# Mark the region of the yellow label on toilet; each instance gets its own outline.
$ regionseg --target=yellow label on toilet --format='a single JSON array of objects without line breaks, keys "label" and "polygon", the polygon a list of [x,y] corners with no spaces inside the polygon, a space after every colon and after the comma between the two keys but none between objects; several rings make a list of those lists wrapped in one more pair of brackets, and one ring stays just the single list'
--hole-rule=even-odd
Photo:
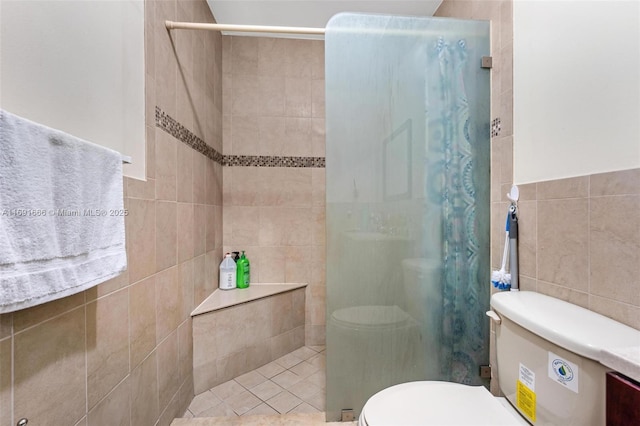
[{"label": "yellow label on toilet", "polygon": [[536,395],[534,391],[529,388],[519,380],[517,381],[516,400],[516,404],[519,409],[534,422],[536,421]]}]

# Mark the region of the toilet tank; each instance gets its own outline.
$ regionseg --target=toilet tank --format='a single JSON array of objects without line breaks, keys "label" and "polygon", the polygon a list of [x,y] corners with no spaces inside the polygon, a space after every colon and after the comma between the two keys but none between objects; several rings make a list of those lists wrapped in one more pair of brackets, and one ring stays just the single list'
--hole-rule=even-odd
[{"label": "toilet tank", "polygon": [[522,291],[495,293],[491,299],[492,310],[498,314],[499,320],[495,322],[497,368],[500,390],[517,410],[532,424],[567,426],[605,425],[605,373],[611,370],[600,363],[602,349],[628,346],[634,343],[640,343],[640,332],[594,312],[543,294]]},{"label": "toilet tank", "polygon": [[[442,259],[414,258],[402,260],[403,274],[403,284],[405,299],[406,310],[414,319],[420,323],[433,328],[433,332],[437,331],[441,322],[442,314],[443,297],[442,276]],[[430,309],[426,309],[427,305]]]}]

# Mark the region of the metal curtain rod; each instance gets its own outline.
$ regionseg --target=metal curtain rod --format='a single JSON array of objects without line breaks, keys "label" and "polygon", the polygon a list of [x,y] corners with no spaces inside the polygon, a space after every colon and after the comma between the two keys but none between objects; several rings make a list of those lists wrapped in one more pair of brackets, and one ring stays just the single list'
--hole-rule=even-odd
[{"label": "metal curtain rod", "polygon": [[250,25],[214,24],[202,23],[176,22],[167,20],[165,23],[167,30],[178,29],[209,30],[214,31],[247,32],[280,33],[289,34],[298,34],[321,35],[325,34],[325,28],[294,27],[272,26]]}]

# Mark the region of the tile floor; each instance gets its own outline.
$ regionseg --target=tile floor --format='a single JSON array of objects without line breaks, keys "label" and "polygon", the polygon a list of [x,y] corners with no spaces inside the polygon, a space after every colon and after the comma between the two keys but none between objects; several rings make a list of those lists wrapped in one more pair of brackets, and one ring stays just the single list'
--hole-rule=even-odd
[{"label": "tile floor", "polygon": [[289,414],[248,416],[201,418],[178,418],[173,420],[170,426],[357,426],[357,422],[333,422],[325,423],[325,413],[287,413]]},{"label": "tile floor", "polygon": [[241,416],[291,414],[302,413],[315,414],[325,411],[325,346],[304,346],[268,364],[195,396],[182,418],[236,417]]}]

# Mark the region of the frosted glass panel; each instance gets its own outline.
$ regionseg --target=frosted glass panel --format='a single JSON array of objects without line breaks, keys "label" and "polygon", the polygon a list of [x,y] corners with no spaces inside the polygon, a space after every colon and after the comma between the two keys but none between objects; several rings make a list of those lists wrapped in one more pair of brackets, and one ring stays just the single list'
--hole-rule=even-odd
[{"label": "frosted glass panel", "polygon": [[489,23],[480,21],[353,14],[339,14],[328,23],[325,41],[326,62],[327,192],[327,421],[339,420],[341,409],[354,409],[357,415],[369,397],[385,387],[408,381],[431,379],[486,385],[478,376],[478,364],[488,363],[488,323],[484,316],[489,300],[489,71],[480,67],[481,57],[489,54]]}]

